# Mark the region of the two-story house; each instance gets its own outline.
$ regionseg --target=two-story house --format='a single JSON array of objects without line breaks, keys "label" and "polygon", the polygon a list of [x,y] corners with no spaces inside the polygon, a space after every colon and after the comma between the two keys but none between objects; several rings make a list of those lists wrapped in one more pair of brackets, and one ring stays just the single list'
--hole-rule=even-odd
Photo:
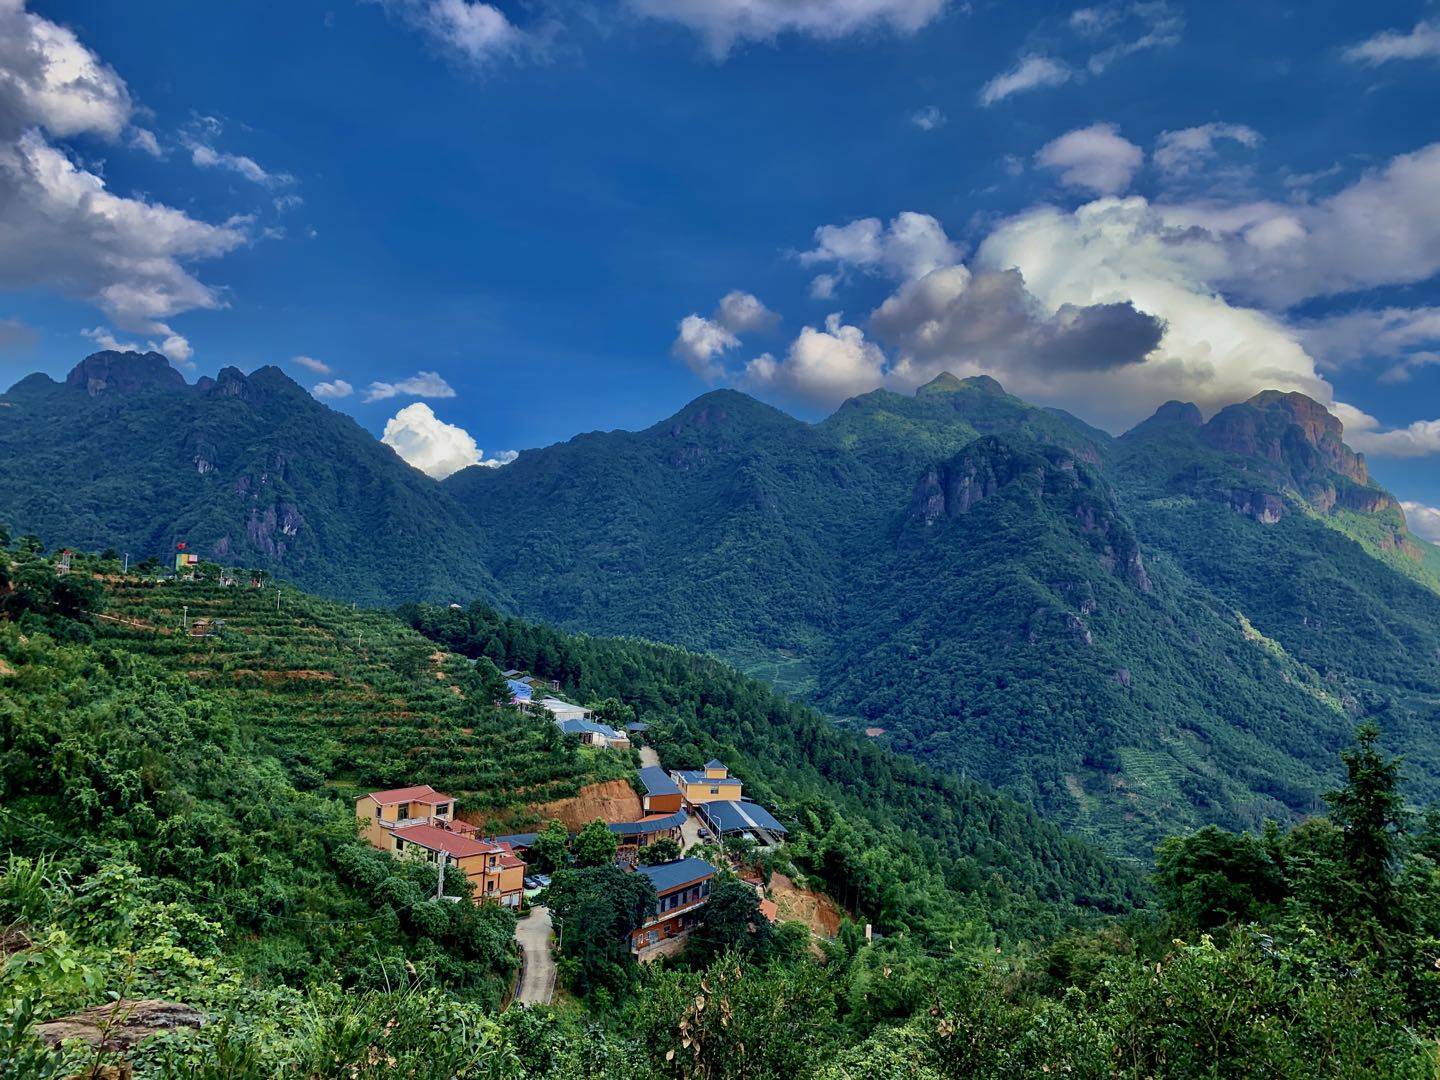
[{"label": "two-story house", "polygon": [[654,886],[658,898],[657,909],[631,935],[631,950],[642,960],[666,942],[687,936],[698,922],[700,911],[708,899],[715,868],[703,860],[687,857],[669,863],[638,867],[636,872],[647,877]]},{"label": "two-story house", "polygon": [[742,782],[737,778],[730,776],[727,768],[722,762],[712,759],[700,770],[679,770],[672,772],[671,776],[680,789],[686,802],[694,805],[712,801],[738,801],[742,794]]},{"label": "two-story house", "polygon": [[355,800],[355,812],[363,837],[374,846],[383,850],[394,850],[390,834],[396,827],[452,821],[455,801],[452,797],[437,791],[428,784],[367,793]]}]

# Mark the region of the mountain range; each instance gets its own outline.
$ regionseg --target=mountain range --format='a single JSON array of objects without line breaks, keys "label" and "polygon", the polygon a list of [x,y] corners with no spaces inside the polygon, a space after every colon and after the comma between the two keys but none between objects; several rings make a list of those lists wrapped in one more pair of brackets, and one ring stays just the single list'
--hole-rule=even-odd
[{"label": "mountain range", "polygon": [[880,390],[853,399],[811,425],[733,390],[712,391],[645,431],[592,433],[523,454],[506,468],[468,468],[439,483],[413,469],[351,419],[319,403],[275,367],[187,383],[159,354],[96,353],[60,382],[32,374],[0,397],[0,521],[56,544],[167,557],[177,543],[223,563],[265,567],[317,592],[370,604],[477,599],[573,630],[646,637],[715,653],[914,758],[999,785],[1114,850],[1143,856],[1157,836],[1206,821],[1245,827],[1315,812],[1355,721],[1378,719],[1422,796],[1440,795],[1440,550],[1409,535],[1398,502],[1370,479],[1364,460],[1345,446],[1340,421],[1307,396],[1268,391],[1206,419],[1194,405],[1173,402],[1118,439],[1062,411],[1029,405],[990,379],[941,376],[911,396]]}]

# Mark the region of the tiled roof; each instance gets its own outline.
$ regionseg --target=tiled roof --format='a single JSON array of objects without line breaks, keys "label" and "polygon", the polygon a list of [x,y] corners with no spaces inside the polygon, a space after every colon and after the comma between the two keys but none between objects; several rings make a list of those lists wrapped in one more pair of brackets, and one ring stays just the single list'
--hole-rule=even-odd
[{"label": "tiled roof", "polygon": [[428,785],[413,786],[369,793],[369,797],[381,805],[389,805],[419,801],[430,803],[454,801],[452,797],[437,791]]},{"label": "tiled roof", "polygon": [[649,878],[659,894],[663,894],[693,882],[713,876],[715,868],[703,860],[691,857],[657,865],[639,867],[637,872]]},{"label": "tiled roof", "polygon": [[607,827],[619,836],[629,836],[646,835],[682,827],[688,819],[686,812],[681,810],[667,815],[648,815],[639,821],[622,823],[612,823]]},{"label": "tiled roof", "polygon": [[539,834],[535,832],[527,833],[501,835],[494,838],[497,843],[509,845],[513,847],[526,848],[532,846]]},{"label": "tiled roof", "polygon": [[394,835],[407,843],[414,843],[429,850],[445,852],[457,858],[488,854],[498,854],[505,850],[495,843],[483,841],[435,826],[421,824],[394,830]]},{"label": "tiled roof", "polygon": [[639,776],[646,790],[647,794],[652,796],[679,795],[680,789],[661,766],[644,766],[639,771]]}]

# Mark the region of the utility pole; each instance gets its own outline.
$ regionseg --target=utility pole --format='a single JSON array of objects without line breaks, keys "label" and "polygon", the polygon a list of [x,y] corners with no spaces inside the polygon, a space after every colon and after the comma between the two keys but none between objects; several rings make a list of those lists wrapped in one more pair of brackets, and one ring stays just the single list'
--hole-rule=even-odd
[{"label": "utility pole", "polygon": [[444,899],[444,873],[448,857],[448,853],[440,851],[438,861],[439,865],[436,900]]},{"label": "utility pole", "polygon": [[124,554],[124,560],[122,573],[128,575],[128,561],[129,557],[128,552]]},{"label": "utility pole", "polygon": [[182,605],[182,627],[188,631],[188,605]]}]

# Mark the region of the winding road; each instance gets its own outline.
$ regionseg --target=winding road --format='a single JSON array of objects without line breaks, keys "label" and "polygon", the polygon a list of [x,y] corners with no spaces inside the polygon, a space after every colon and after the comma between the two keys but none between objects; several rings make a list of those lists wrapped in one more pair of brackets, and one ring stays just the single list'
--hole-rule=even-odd
[{"label": "winding road", "polygon": [[534,906],[528,916],[518,922],[515,935],[524,955],[523,975],[515,1001],[523,1005],[550,1004],[553,995],[556,978],[556,969],[550,946],[552,933],[552,921],[548,909],[542,906]]}]

